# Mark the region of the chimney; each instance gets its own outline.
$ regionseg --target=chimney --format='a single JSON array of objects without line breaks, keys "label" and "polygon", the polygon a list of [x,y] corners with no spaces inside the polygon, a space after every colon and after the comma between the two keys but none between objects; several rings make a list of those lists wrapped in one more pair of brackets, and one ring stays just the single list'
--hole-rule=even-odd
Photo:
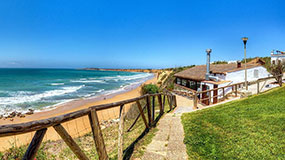
[{"label": "chimney", "polygon": [[206,49],[207,57],[206,67],[207,69],[205,77],[206,80],[210,80],[209,75],[210,77],[210,54],[212,50],[213,49]]},{"label": "chimney", "polygon": [[241,68],[241,61],[237,61],[237,68]]}]

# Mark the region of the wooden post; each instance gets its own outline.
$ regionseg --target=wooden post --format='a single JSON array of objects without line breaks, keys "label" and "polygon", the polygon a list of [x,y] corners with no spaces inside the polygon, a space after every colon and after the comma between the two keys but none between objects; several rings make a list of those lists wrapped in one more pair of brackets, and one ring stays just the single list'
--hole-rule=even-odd
[{"label": "wooden post", "polygon": [[193,96],[194,96],[194,108],[197,109],[198,109],[197,105],[198,101],[197,93],[195,92]]},{"label": "wooden post", "polygon": [[259,90],[259,80],[257,80],[257,93],[258,95],[260,91]]},{"label": "wooden post", "polygon": [[172,95],[170,95],[171,107],[172,110],[174,107],[174,101],[173,103],[174,100]]},{"label": "wooden post", "polygon": [[136,101],[138,107],[143,120],[145,124],[146,128],[149,128],[146,118],[144,114],[143,110],[139,101]]},{"label": "wooden post", "polygon": [[[155,96],[152,96],[152,123],[154,123],[154,120],[155,120]],[[153,125],[153,124],[152,125]]]},{"label": "wooden post", "polygon": [[168,104],[170,108],[171,111],[172,109],[172,105],[171,96],[167,96],[168,102]]},{"label": "wooden post", "polygon": [[77,157],[78,159],[83,160],[88,160],[87,156],[84,153],[80,148],[75,142],[72,138],[64,128],[61,124],[59,124],[52,127],[56,130],[56,131],[69,147]]},{"label": "wooden post", "polygon": [[207,92],[209,93],[209,106],[211,103],[211,91]]},{"label": "wooden post", "polygon": [[225,96],[225,88],[222,88],[223,94],[223,100]]},{"label": "wooden post", "polygon": [[124,122],[124,108],[123,110],[124,105],[121,105],[120,108],[120,113],[119,117],[120,119],[119,123],[118,136],[118,160],[123,160],[123,138]]},{"label": "wooden post", "polygon": [[162,98],[161,94],[158,95],[158,99],[160,110],[160,114],[163,114],[163,109]]},{"label": "wooden post", "polygon": [[101,129],[99,122],[98,116],[96,110],[97,109],[92,109],[89,115],[89,119],[93,135],[93,137],[95,144],[96,148],[99,158],[99,160],[104,160],[108,159],[108,157],[105,146],[104,140]]},{"label": "wooden post", "polygon": [[177,106],[177,100],[175,95],[173,95],[174,103],[175,109]]},{"label": "wooden post", "polygon": [[148,119],[148,124],[150,127],[152,123],[151,112],[150,99],[148,95],[146,98],[147,111]]},{"label": "wooden post", "polygon": [[24,155],[23,160],[34,160],[34,159],[39,148],[46,132],[47,130],[47,128],[42,129],[37,131],[36,132],[27,150]]},{"label": "wooden post", "polygon": [[237,98],[237,85],[235,85],[235,95]]},{"label": "wooden post", "polygon": [[162,103],[163,109],[163,113],[165,109],[165,100],[166,96],[164,94],[163,99],[163,103],[162,101],[163,105]]}]

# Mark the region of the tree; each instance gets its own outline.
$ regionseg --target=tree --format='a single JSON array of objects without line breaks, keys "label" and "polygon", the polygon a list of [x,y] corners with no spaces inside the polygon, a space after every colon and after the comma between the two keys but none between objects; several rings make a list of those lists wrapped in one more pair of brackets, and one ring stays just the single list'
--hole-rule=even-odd
[{"label": "tree", "polygon": [[282,63],[272,64],[268,67],[268,71],[273,75],[277,82],[278,82],[279,86],[282,86],[282,82],[283,74],[285,71],[285,64],[284,62]]},{"label": "tree", "polygon": [[215,61],[211,64],[228,64],[228,62],[226,61]]}]

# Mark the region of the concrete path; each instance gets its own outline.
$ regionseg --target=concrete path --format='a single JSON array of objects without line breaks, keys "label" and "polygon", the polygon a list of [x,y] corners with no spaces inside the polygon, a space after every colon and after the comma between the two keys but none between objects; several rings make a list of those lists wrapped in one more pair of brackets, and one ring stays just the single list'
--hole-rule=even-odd
[{"label": "concrete path", "polygon": [[147,147],[145,152],[142,158],[142,160],[186,160],[187,158],[186,147],[184,143],[183,144],[184,136],[184,132],[183,127],[181,123],[181,117],[182,113],[188,112],[192,111],[192,107],[186,107],[180,106],[186,104],[188,100],[189,99],[179,96],[177,96],[178,107],[171,113],[165,114],[165,116],[160,120],[158,125],[157,127],[159,131],[156,134],[152,141]]}]

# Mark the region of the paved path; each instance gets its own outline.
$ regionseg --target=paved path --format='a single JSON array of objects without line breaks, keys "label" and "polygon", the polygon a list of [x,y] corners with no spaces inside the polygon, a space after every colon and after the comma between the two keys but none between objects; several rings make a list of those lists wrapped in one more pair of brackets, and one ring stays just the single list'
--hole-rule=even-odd
[{"label": "paved path", "polygon": [[144,160],[186,160],[187,158],[186,147],[184,143],[183,144],[184,136],[184,132],[183,127],[181,123],[181,114],[187,112],[192,111],[192,107],[184,107],[180,105],[185,105],[189,100],[183,97],[179,96],[177,96],[178,107],[171,113],[166,114],[159,122],[158,127],[157,125],[158,131],[152,141],[147,147],[145,152],[142,158]]}]

